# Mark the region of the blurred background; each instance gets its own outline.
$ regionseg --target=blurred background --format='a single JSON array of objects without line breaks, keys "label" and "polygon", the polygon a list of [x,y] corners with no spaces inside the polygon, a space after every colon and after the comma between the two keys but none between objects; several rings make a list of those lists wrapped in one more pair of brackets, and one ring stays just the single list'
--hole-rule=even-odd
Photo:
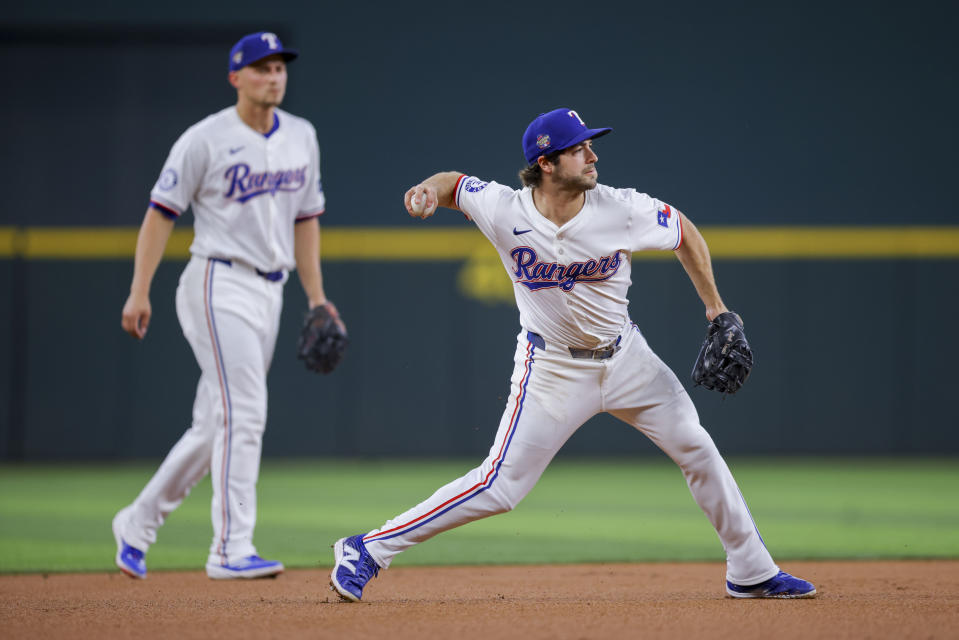
[{"label": "blurred background", "polygon": [[[959,453],[959,423],[951,399],[958,351],[954,328],[959,309],[959,211],[956,206],[959,6],[953,3],[834,2],[410,3],[256,3],[239,0],[72,3],[50,0],[6,6],[0,19],[0,59],[7,83],[0,105],[4,136],[0,154],[0,461],[111,460],[162,457],[189,424],[198,369],[176,319],[172,297],[187,256],[192,215],[184,215],[151,290],[154,316],[147,339],[139,344],[120,330],[120,311],[129,289],[136,231],[170,146],[187,127],[236,100],[226,80],[228,49],[244,33],[270,29],[302,54],[292,65],[285,109],[312,120],[318,133],[327,210],[322,219],[325,286],[349,325],[352,343],[345,362],[329,377],[310,375],[293,356],[305,301],[295,277],[291,280],[272,372],[264,456],[441,457],[485,455],[506,399],[518,318],[506,274],[471,223],[447,210],[425,223],[408,218],[401,204],[404,190],[437,170],[457,170],[516,186],[523,161],[520,138],[530,119],[560,105],[576,109],[589,125],[616,129],[596,144],[601,182],[649,193],[684,211],[713,245],[716,278],[727,305],[743,315],[758,364],[743,392],[727,399],[690,387],[703,423],[726,454],[885,455]],[[706,329],[702,306],[677,260],[658,254],[634,260],[631,313],[652,346],[685,382]],[[582,428],[563,450],[563,456],[654,455],[647,440],[606,415]]]}]

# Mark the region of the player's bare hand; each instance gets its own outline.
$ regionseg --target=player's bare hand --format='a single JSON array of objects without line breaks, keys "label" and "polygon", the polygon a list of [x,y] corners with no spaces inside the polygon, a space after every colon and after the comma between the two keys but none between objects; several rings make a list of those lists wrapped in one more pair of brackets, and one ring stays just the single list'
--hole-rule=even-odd
[{"label": "player's bare hand", "polygon": [[122,314],[121,325],[124,331],[136,338],[141,339],[146,335],[152,313],[151,305],[148,297],[137,295],[131,293],[123,308]]},{"label": "player's bare hand", "polygon": [[438,198],[436,188],[422,183],[408,190],[404,197],[404,203],[407,210],[412,217],[425,219],[433,215],[438,205]]}]

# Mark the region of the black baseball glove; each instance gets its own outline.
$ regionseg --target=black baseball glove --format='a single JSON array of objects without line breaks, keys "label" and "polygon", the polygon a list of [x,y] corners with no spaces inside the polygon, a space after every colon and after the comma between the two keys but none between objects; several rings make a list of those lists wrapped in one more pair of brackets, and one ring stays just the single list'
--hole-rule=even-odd
[{"label": "black baseball glove", "polygon": [[315,307],[307,313],[298,343],[298,358],[304,361],[308,369],[326,374],[331,372],[342,359],[349,340],[347,335],[346,328],[332,302],[328,301],[322,305]]},{"label": "black baseball glove", "polygon": [[753,356],[743,330],[742,320],[735,312],[726,312],[717,316],[709,325],[705,339],[692,371],[692,378],[696,384],[724,394],[732,394],[740,389],[748,377],[753,366]]}]

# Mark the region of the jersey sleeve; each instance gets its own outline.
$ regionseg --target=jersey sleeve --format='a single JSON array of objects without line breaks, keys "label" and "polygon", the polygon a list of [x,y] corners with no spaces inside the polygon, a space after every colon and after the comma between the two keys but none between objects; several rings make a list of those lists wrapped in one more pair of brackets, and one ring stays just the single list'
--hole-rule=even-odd
[{"label": "jersey sleeve", "polygon": [[683,233],[680,212],[667,204],[646,194],[630,190],[627,200],[630,218],[629,222],[631,247],[632,251],[653,250],[676,250],[682,245]]},{"label": "jersey sleeve", "polygon": [[150,193],[150,204],[170,217],[177,217],[185,211],[193,200],[199,186],[202,183],[208,160],[208,152],[206,146],[197,134],[195,127],[186,131],[173,146],[156,183]]},{"label": "jersey sleeve", "polygon": [[484,235],[495,242],[496,231],[495,222],[496,213],[499,209],[498,204],[502,198],[514,192],[509,187],[493,182],[487,182],[477,177],[461,175],[456,184],[454,191],[454,200],[456,205],[469,219],[473,221]]},{"label": "jersey sleeve", "polygon": [[315,131],[310,125],[309,132],[310,160],[306,192],[302,203],[296,217],[296,221],[306,220],[321,215],[325,210],[325,195],[323,191],[320,167],[320,151]]}]

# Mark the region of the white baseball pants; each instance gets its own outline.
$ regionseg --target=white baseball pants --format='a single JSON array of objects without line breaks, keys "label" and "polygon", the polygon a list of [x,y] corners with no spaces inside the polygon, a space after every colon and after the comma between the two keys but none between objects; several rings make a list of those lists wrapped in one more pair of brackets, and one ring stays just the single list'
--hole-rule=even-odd
[{"label": "white baseball pants", "polygon": [[272,359],[282,307],[283,281],[271,282],[243,264],[192,257],[181,276],[176,294],[176,307],[180,324],[201,369],[193,410],[192,426],[184,433],[118,524],[125,542],[145,552],[156,540],[157,530],[207,472],[211,473],[213,538],[207,563],[226,565],[256,553],[252,540],[256,517],[256,489],[267,410],[266,376]]},{"label": "white baseball pants", "polygon": [[525,330],[519,334],[510,397],[488,456],[479,467],[437,490],[431,497],[367,534],[363,540],[372,557],[385,569],[398,553],[437,534],[478,519],[511,510],[529,493],[555,454],[580,426],[597,413],[606,411],[641,431],[680,466],[693,497],[715,528],[727,554],[727,580],[740,584],[754,584],[775,576],[779,570],[764,545],[734,478],[707,432],[700,424],[694,404],[673,372],[655,355],[634,325],[626,325],[619,352],[605,360],[573,359],[565,347],[547,344],[545,349],[531,342]]}]

